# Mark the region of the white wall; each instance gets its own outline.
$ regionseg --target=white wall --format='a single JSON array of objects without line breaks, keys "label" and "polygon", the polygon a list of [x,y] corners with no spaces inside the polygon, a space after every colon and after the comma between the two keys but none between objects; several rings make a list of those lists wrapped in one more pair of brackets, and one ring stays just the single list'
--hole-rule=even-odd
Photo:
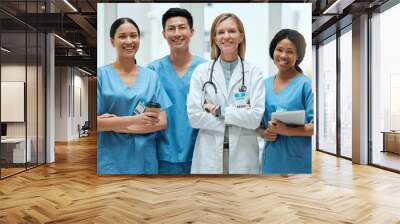
[{"label": "white wall", "polygon": [[[36,67],[30,66],[25,67],[25,65],[11,64],[7,64],[9,65],[2,65],[1,68],[1,76],[2,74],[1,80],[4,81],[11,81],[24,82],[26,83],[25,77],[26,73],[26,68],[29,75],[33,73],[33,71],[36,75]],[[9,137],[25,137],[25,123],[27,122],[8,122],[7,133]],[[31,94],[28,90],[27,97],[28,97],[27,102],[29,103],[33,101],[32,98],[36,98],[36,90],[35,88]],[[33,120],[30,115],[32,115],[28,113],[28,119],[29,121]],[[1,108],[1,110],[8,110],[11,108]],[[32,105],[36,108],[36,104]],[[35,115],[35,120],[36,118],[36,113]],[[27,127],[31,127],[31,125]],[[36,86],[36,81],[35,84]]]},{"label": "white wall", "polygon": [[67,116],[68,118],[68,102],[69,98],[68,93],[68,87],[69,83],[68,78],[68,71],[67,67],[56,67],[55,70],[55,127],[55,141],[67,141],[68,137],[67,132],[68,134]]},{"label": "white wall", "polygon": [[[88,119],[88,78],[77,69],[69,67],[56,67],[55,87],[55,125],[56,123],[55,141],[67,141],[79,138],[78,137],[78,124],[83,125]],[[82,114],[80,114],[79,109],[80,105],[82,110]]]},{"label": "white wall", "polygon": [[25,82],[11,82],[1,81],[1,108],[3,108],[1,111],[1,122],[24,122],[25,120],[24,116],[25,88]]},{"label": "white wall", "polygon": [[[2,65],[1,68],[1,80],[4,81],[12,81],[25,82],[26,69],[25,65],[11,64],[7,64],[9,65]],[[9,122],[11,123],[7,123],[7,136],[10,137],[25,137],[25,122]],[[8,110],[8,108],[1,108],[1,110]],[[28,67],[28,70],[32,69]]]},{"label": "white wall", "polygon": [[77,138],[79,135],[77,125],[78,127],[78,123],[81,127],[83,125],[85,121],[88,121],[88,77],[86,76],[82,76],[83,73],[79,73],[79,71],[75,69],[74,74],[74,90],[72,98],[74,99],[74,102],[71,102],[71,106],[74,105],[74,109],[73,107],[72,112],[71,128],[72,126],[71,134],[72,138]]},{"label": "white wall", "polygon": [[[25,65],[21,65],[15,64],[14,65],[10,64],[8,65],[2,65],[1,68],[1,80],[4,81],[20,81],[25,82],[25,76],[26,72],[25,69],[26,69]],[[28,70],[32,69],[33,68],[28,66]]]},{"label": "white wall", "polygon": [[[268,56],[269,43],[275,33],[275,30],[279,30],[281,26],[281,4],[251,4],[247,3],[236,4],[226,3],[222,4],[218,3],[214,3],[205,8],[204,19],[205,30],[211,32],[212,23],[216,17],[222,13],[232,13],[238,16],[242,22],[245,29],[246,41],[246,50],[245,59],[257,66],[264,72],[265,76],[269,76],[274,70],[269,55]],[[205,52],[205,56],[208,60],[210,58],[210,51]],[[209,39],[208,34],[205,38]]]},{"label": "white wall", "polygon": [[[112,63],[116,59],[116,55],[114,50],[110,43],[109,35],[109,31],[112,24],[117,16],[116,13],[116,8],[117,4],[111,3],[107,4],[107,9],[103,3],[98,3],[97,6],[98,15],[103,15],[101,16],[97,16],[97,37],[98,35],[97,42],[97,65],[104,65]],[[100,33],[103,38],[98,38]],[[104,11],[107,10],[107,13]]]},{"label": "white wall", "polygon": [[[26,109],[26,120],[22,122],[7,122],[7,137],[12,138],[25,138],[25,134],[29,140],[30,138],[32,157],[32,161],[36,162],[36,153],[39,153],[39,163],[44,163],[44,123],[45,125],[44,116],[44,98],[43,79],[44,75],[40,66],[33,66],[29,65],[27,66],[19,64],[3,64],[1,67],[1,81],[22,82],[26,83],[26,107],[24,102],[19,112],[24,115]],[[11,113],[17,113],[10,107],[1,107],[2,112]],[[24,94],[24,89],[20,90],[20,94]],[[2,95],[2,98],[8,96]],[[27,82],[25,79],[27,76]]]}]

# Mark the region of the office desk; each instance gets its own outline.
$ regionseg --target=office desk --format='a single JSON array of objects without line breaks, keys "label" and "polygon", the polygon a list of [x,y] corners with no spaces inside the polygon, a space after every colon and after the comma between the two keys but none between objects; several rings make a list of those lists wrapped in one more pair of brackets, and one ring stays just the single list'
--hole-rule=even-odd
[{"label": "office desk", "polygon": [[25,149],[25,138],[7,138],[5,139],[1,139],[1,159],[6,161],[4,162],[9,163],[20,163],[31,162],[31,145],[32,143],[30,138],[27,138],[27,143],[26,152]]},{"label": "office desk", "polygon": [[394,131],[396,132],[390,131],[384,131],[380,133],[383,133],[383,151],[381,152],[390,152],[398,154],[400,154],[400,131]]}]

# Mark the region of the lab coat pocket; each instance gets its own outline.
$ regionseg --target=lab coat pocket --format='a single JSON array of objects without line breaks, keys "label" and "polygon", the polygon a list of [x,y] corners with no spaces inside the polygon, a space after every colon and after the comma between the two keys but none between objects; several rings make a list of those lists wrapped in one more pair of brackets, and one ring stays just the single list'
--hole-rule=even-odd
[{"label": "lab coat pocket", "polygon": [[[195,148],[193,153],[192,166],[192,173],[201,173],[205,174],[206,173],[211,174],[220,172],[220,168],[219,166],[222,162],[222,149],[218,149],[222,146],[223,135],[217,132],[208,130],[201,129],[197,137]],[[221,153],[218,153],[219,150]]]},{"label": "lab coat pocket", "polygon": [[255,174],[259,173],[259,148],[257,139],[255,134],[247,135],[242,132],[240,136],[237,136],[238,139],[236,147],[230,148],[230,172],[237,174]]}]

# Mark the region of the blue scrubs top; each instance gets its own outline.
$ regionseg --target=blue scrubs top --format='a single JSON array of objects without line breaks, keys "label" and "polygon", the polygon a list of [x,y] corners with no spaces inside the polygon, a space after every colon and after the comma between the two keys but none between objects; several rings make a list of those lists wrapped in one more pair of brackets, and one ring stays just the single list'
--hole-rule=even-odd
[{"label": "blue scrubs top", "polygon": [[[312,141],[311,137],[292,137],[279,135],[275,141],[266,141],[263,157],[263,174],[277,174],[300,173],[311,173],[311,141]],[[308,77],[302,74],[299,74],[291,80],[289,84],[277,93],[274,92],[274,82],[276,75],[265,80],[265,89],[266,93],[265,104],[266,108],[264,113],[263,122],[264,127],[268,127],[268,121],[270,121],[272,112],[301,110],[305,110],[305,123],[313,122],[313,109],[314,111],[313,96],[311,82]]]},{"label": "blue scrubs top", "polygon": [[[97,69],[97,115],[108,113],[120,116],[126,116],[135,114],[134,110],[139,102],[146,104],[151,101],[160,103],[163,111],[171,105],[171,103],[160,83],[158,76],[154,71],[139,66],[139,71],[133,86],[129,87],[120,77],[111,64]],[[118,133],[111,131],[97,132],[97,144],[98,148],[97,161],[97,172],[100,174],[154,174],[158,173],[158,164],[155,138],[157,133],[143,134],[132,134]]]},{"label": "blue scrubs top", "polygon": [[190,162],[192,159],[193,150],[198,131],[192,128],[189,122],[187,111],[187,97],[189,90],[191,76],[195,68],[200,64],[205,62],[206,60],[197,56],[193,56],[192,63],[182,78],[177,74],[168,55],[149,64],[148,68],[155,71],[159,75],[161,83],[167,93],[173,104],[173,105],[166,110],[168,126],[165,130],[161,131],[157,143],[159,160],[175,163]]}]

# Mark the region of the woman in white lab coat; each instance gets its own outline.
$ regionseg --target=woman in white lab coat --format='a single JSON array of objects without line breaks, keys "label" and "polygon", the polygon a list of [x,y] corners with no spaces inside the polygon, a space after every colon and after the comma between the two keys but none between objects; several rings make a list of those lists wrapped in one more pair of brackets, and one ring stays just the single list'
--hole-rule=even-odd
[{"label": "woman in white lab coat", "polygon": [[215,18],[211,28],[211,61],[200,65],[196,68],[192,76],[188,98],[188,116],[192,127],[200,130],[196,140],[192,162],[191,173],[206,174],[255,174],[260,172],[259,157],[259,147],[255,130],[259,125],[263,115],[265,98],[263,82],[263,75],[261,71],[244,60],[246,42],[243,24],[236,15],[229,13],[224,13]]}]

